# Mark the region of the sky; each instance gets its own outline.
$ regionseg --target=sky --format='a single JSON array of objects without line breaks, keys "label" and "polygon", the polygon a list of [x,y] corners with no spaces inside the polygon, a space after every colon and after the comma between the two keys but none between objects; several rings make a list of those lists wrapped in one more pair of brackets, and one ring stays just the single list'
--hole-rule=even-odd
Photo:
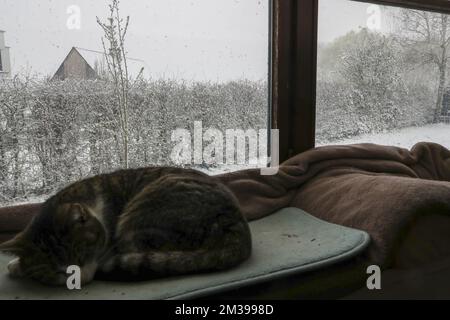
[{"label": "sky", "polygon": [[380,22],[377,31],[383,32],[387,32],[391,29],[391,25],[385,11],[391,7],[375,5],[372,4],[346,0],[319,0],[319,14],[318,37],[319,43],[328,43],[352,30],[356,31],[362,28],[373,28],[374,26],[373,22],[374,14],[378,14],[374,10],[375,8],[379,8],[379,16],[375,18]]},{"label": "sky", "polygon": [[[145,61],[146,75],[155,78],[169,78],[204,81],[224,81],[240,79],[263,80],[267,78],[268,68],[268,33],[269,15],[268,0],[121,0],[121,8],[123,16],[129,15],[131,19],[127,41],[128,56]],[[53,75],[72,47],[77,47],[101,51],[102,47],[101,41],[102,31],[96,23],[96,17],[105,18],[108,13],[108,1],[104,0],[0,0],[0,30],[6,31],[6,45],[11,46],[11,59],[13,73],[27,73],[45,75]],[[328,42],[352,30],[366,25],[368,4],[351,2],[347,0],[320,0],[319,42]]]},{"label": "sky", "polygon": [[[245,78],[256,80],[267,78],[268,44],[268,0],[121,0],[121,7],[124,16],[129,15],[131,19],[127,41],[128,57],[144,60],[152,77],[179,78],[191,80],[205,80],[218,81]],[[104,17],[108,15],[108,1],[90,0],[0,0],[0,30],[6,31],[6,45],[11,46],[11,57],[13,72],[24,71],[43,74],[54,74],[72,46],[95,50],[102,50],[101,38],[102,33],[96,22],[96,16]],[[80,10],[80,29],[69,29],[66,22],[73,16],[66,10],[75,4]]]}]

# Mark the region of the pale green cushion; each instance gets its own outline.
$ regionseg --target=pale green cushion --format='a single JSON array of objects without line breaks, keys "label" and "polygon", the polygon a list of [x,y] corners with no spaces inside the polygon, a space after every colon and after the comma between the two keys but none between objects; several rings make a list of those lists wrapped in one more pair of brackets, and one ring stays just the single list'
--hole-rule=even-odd
[{"label": "pale green cushion", "polygon": [[26,280],[11,279],[7,274],[7,264],[11,258],[0,254],[0,299],[185,299],[201,297],[265,281],[327,267],[331,265],[351,258],[360,253],[366,248],[370,241],[367,233],[349,228],[328,223],[318,219],[296,208],[286,208],[267,217],[250,223],[253,240],[253,250],[251,258],[236,268],[223,272],[175,277],[149,281],[128,283],[95,281],[79,290],[70,291],[65,288],[51,288]]}]

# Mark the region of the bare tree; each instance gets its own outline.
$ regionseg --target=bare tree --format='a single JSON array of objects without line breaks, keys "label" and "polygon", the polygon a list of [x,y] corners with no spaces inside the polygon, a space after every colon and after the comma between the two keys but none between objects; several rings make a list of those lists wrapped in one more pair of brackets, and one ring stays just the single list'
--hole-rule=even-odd
[{"label": "bare tree", "polygon": [[443,96],[447,82],[447,71],[450,54],[450,22],[449,15],[418,10],[405,9],[401,9],[394,16],[398,23],[400,37],[398,37],[399,42],[406,48],[410,55],[408,58],[420,64],[432,64],[436,66],[439,75],[436,102],[434,115],[435,121],[439,117],[442,111]]},{"label": "bare tree", "polygon": [[128,15],[125,20],[120,16],[119,0],[113,0],[109,6],[110,14],[105,23],[97,17],[97,21],[104,33],[102,40],[103,47],[105,54],[108,71],[113,82],[117,106],[118,127],[120,128],[120,136],[122,144],[122,154],[121,158],[123,167],[128,169],[129,165],[129,122],[128,118],[129,108],[129,101],[130,81],[128,72],[128,68],[126,56],[125,39],[129,24],[130,18]]}]

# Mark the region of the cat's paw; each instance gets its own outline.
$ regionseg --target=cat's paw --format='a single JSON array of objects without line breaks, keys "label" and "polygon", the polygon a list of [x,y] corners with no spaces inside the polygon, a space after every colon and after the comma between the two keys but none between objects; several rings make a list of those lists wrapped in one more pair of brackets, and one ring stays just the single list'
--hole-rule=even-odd
[{"label": "cat's paw", "polygon": [[7,267],[10,275],[17,278],[23,277],[23,274],[20,265],[20,258],[17,258],[9,262]]}]

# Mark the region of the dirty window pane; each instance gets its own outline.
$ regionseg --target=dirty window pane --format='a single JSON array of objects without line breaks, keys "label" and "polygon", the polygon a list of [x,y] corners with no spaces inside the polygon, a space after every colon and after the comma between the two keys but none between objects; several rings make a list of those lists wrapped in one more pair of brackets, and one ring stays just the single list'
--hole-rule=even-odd
[{"label": "dirty window pane", "polygon": [[[71,0],[56,1],[0,0],[0,41],[0,49],[6,48],[2,65],[9,68],[0,78],[0,203],[40,200],[69,183],[84,177],[128,167],[132,168],[153,165],[172,165],[195,168],[213,174],[255,166],[251,145],[256,132],[259,145],[266,147],[268,138],[258,134],[268,128],[268,58],[269,0],[226,1],[218,0],[153,0],[145,1],[121,0],[119,5],[120,31],[116,20],[109,24],[109,1]],[[236,136],[244,139],[244,158],[237,154],[239,150]],[[227,129],[236,135],[227,143]],[[119,39],[126,29],[124,44]]]},{"label": "dirty window pane", "polygon": [[394,145],[409,148],[419,141],[432,141],[450,148],[450,116],[449,112],[450,90],[448,77],[450,48],[450,20],[449,15],[418,10],[404,9],[343,0],[321,0],[319,6],[319,30],[317,100],[317,134],[316,141],[318,145],[360,143],[368,142],[386,145]]}]

